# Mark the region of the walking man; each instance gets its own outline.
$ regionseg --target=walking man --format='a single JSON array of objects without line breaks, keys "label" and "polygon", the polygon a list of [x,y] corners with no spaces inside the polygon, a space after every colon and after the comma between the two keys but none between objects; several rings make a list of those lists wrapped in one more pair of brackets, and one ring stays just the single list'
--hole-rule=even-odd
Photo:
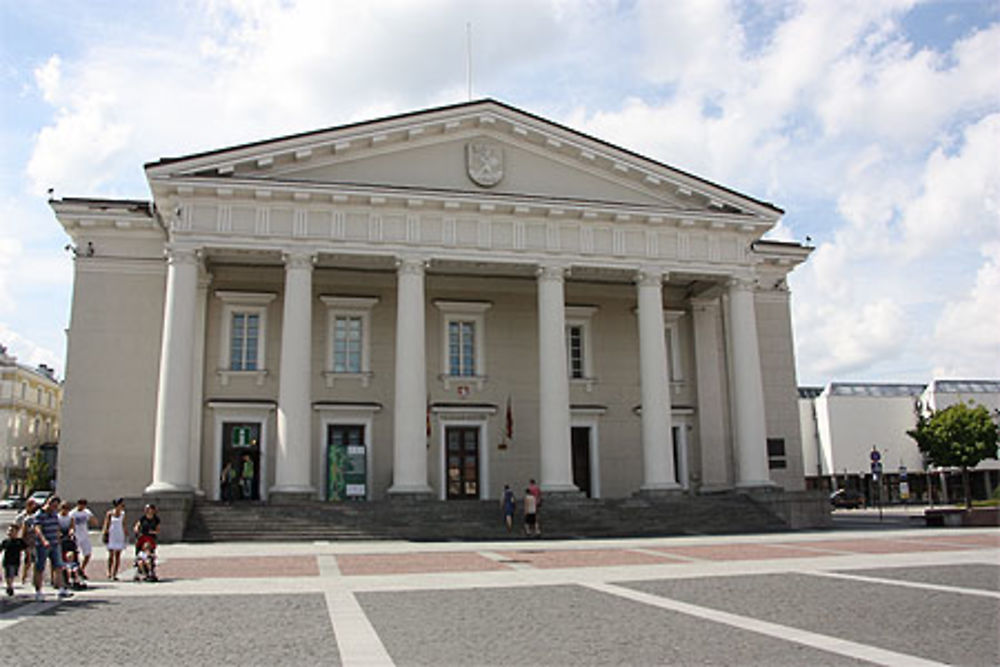
[{"label": "walking man", "polygon": [[60,504],[60,498],[52,496],[47,501],[43,508],[34,516],[34,524],[36,556],[34,576],[35,601],[44,601],[42,590],[46,560],[50,561],[52,567],[53,581],[59,586],[58,597],[63,598],[73,595],[67,589],[67,583],[65,573],[65,567],[61,556],[60,529],[58,511]]}]

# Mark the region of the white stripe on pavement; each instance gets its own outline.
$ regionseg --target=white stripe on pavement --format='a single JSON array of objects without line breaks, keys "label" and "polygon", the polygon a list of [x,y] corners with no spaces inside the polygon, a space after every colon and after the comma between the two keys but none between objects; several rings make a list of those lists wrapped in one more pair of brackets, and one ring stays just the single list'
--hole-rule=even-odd
[{"label": "white stripe on pavement", "polygon": [[394,666],[393,662],[376,632],[353,594],[346,590],[336,590],[325,593],[328,611],[333,627],[342,664],[346,667],[352,667],[356,665],[375,666]]},{"label": "white stripe on pavement", "polygon": [[582,583],[588,588],[663,609],[673,611],[788,641],[857,659],[883,665],[915,667],[944,667],[944,664],[909,655],[774,623],[695,605],[610,584],[594,583]]},{"label": "white stripe on pavement", "polygon": [[797,573],[806,575],[864,582],[935,591],[994,598],[1000,600],[1000,592],[986,590],[910,581],[861,575],[843,572],[804,570]]}]

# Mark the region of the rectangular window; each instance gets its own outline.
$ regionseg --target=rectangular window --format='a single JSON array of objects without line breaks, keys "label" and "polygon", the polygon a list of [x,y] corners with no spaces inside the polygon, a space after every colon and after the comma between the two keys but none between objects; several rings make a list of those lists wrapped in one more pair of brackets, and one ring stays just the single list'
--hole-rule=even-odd
[{"label": "rectangular window", "polygon": [[260,316],[256,313],[246,312],[233,312],[231,323],[230,354],[230,370],[239,371],[248,371],[257,370]]},{"label": "rectangular window", "polygon": [[475,321],[450,320],[448,324],[448,344],[449,376],[472,377],[476,375]]},{"label": "rectangular window", "polygon": [[785,442],[783,438],[767,438],[767,446],[769,469],[785,469],[787,466],[785,447]]},{"label": "rectangular window", "polygon": [[363,329],[363,318],[358,315],[336,315],[334,319],[333,362],[333,371],[340,373],[360,373],[362,369]]},{"label": "rectangular window", "polygon": [[584,337],[583,326],[577,325],[567,326],[567,344],[569,376],[573,379],[581,379],[585,377],[584,350]]}]

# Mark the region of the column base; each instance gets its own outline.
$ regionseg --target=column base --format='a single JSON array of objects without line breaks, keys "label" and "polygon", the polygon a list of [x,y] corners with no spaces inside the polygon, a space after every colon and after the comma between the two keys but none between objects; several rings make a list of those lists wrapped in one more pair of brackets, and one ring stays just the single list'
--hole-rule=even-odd
[{"label": "column base", "polygon": [[549,494],[555,496],[565,496],[574,497],[578,495],[583,495],[583,493],[576,485],[572,484],[546,483],[543,482],[540,486],[543,494]]},{"label": "column base", "polygon": [[144,496],[148,495],[167,494],[165,495],[178,494],[188,494],[192,495],[196,492],[193,486],[184,484],[176,484],[162,481],[152,483],[144,489]]},{"label": "column base", "polygon": [[316,500],[316,489],[306,486],[287,486],[285,487],[272,487],[268,492],[268,503],[275,504],[301,504]]},{"label": "column base", "polygon": [[766,492],[780,491],[782,488],[770,480],[761,480],[757,481],[744,481],[738,482],[735,486],[736,491],[759,492],[768,493]]},{"label": "column base", "polygon": [[[155,504],[160,521],[158,542],[177,542],[183,539],[184,532],[194,501],[194,489],[185,492],[167,491],[150,492],[148,488],[143,495],[143,501],[147,504]],[[141,510],[136,516],[142,516]]]},{"label": "column base", "polygon": [[653,498],[674,497],[683,495],[686,491],[680,485],[676,483],[665,482],[661,483],[643,485],[638,492],[639,497]]},{"label": "column base", "polygon": [[404,502],[424,502],[437,500],[430,486],[426,485],[394,485],[387,490],[386,500]]}]

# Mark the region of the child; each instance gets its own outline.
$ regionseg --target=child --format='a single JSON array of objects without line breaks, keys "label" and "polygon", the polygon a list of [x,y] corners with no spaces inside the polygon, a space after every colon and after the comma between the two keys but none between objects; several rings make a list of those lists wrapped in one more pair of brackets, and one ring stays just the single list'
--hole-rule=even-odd
[{"label": "child", "polygon": [[139,581],[142,577],[146,581],[155,582],[159,580],[156,574],[156,544],[154,539],[148,536],[142,536],[137,542],[137,551],[135,559],[135,564],[136,572],[134,576],[134,581]]},{"label": "child", "polygon": [[71,539],[63,540],[63,552],[62,556],[65,567],[65,575],[70,586],[75,590],[82,590],[88,587],[81,579],[80,567],[77,558],[76,547],[75,542]]},{"label": "child", "polygon": [[7,538],[0,543],[0,548],[3,552],[3,568],[6,587],[6,592],[8,596],[14,596],[14,591],[13,585],[18,573],[22,551],[27,549],[26,543],[19,535],[19,531],[18,527],[14,525],[9,525],[7,532]]}]

